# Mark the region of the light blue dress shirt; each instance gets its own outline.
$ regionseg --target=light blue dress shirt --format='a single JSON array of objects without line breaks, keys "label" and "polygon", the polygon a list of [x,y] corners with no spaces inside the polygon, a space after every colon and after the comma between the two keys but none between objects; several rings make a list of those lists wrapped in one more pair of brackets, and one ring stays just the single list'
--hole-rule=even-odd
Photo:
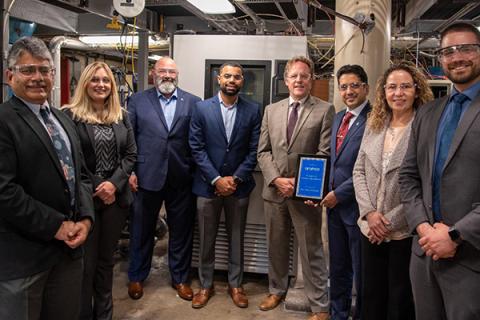
[{"label": "light blue dress shirt", "polygon": [[157,92],[163,113],[169,130],[171,129],[171,127],[174,117],[176,109],[177,97],[177,88],[168,99],[161,93],[160,93],[157,88]]},{"label": "light blue dress shirt", "polygon": [[218,95],[220,103],[222,116],[226,133],[228,143],[229,141],[230,143],[231,134],[232,134],[235,121],[236,117],[237,110],[238,98],[233,105],[227,106],[222,100],[220,93]]}]

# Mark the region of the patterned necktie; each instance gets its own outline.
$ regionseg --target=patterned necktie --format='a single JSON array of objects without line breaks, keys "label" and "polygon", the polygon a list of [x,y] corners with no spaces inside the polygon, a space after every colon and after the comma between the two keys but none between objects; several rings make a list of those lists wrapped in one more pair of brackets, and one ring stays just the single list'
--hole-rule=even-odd
[{"label": "patterned necktie", "polygon": [[463,94],[459,93],[452,97],[452,101],[451,112],[448,113],[445,118],[445,126],[443,130],[440,134],[437,157],[435,163],[433,179],[433,192],[432,196],[435,221],[442,221],[440,206],[440,182],[445,162],[448,155],[449,149],[461,115],[463,103],[469,98]]},{"label": "patterned necktie", "polygon": [[290,115],[288,120],[287,131],[287,142],[289,145],[293,134],[293,133],[296,123],[298,119],[298,108],[300,105],[300,103],[299,102],[295,102],[291,105],[293,109],[291,110]]},{"label": "patterned necktie", "polygon": [[50,111],[45,107],[40,107],[40,114],[43,120],[51,139],[59,160],[70,191],[71,204],[73,207],[75,196],[75,174],[73,162],[71,154],[64,139],[61,135],[59,129],[55,123],[50,117]]},{"label": "patterned necktie", "polygon": [[337,155],[339,151],[348,132],[349,128],[349,123],[351,119],[354,116],[352,112],[347,112],[344,116],[340,127],[337,133],[336,138],[336,153]]}]

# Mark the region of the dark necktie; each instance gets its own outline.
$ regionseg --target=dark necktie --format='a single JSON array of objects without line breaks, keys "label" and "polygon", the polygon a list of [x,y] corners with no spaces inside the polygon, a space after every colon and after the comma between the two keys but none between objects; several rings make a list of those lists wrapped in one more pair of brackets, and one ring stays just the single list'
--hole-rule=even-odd
[{"label": "dark necktie", "polygon": [[299,102],[293,102],[291,106],[292,106],[292,111],[291,109],[290,115],[288,120],[287,131],[287,143],[290,144],[291,138],[293,134],[296,123],[298,119],[298,108],[300,104]]},{"label": "dark necktie", "polygon": [[336,153],[337,155],[339,151],[348,132],[349,128],[349,123],[351,119],[354,115],[350,112],[347,112],[344,116],[340,127],[337,133],[336,138]]},{"label": "dark necktie", "polygon": [[441,221],[442,219],[440,207],[440,186],[441,178],[446,159],[448,155],[449,149],[461,115],[463,103],[469,98],[463,94],[459,93],[452,97],[452,101],[451,112],[445,116],[445,126],[443,130],[440,134],[437,157],[435,163],[433,179],[433,192],[432,196],[435,221]]},{"label": "dark necktie", "polygon": [[72,158],[71,153],[68,149],[66,142],[60,133],[59,129],[55,123],[50,117],[50,111],[45,107],[40,107],[40,114],[45,124],[47,131],[51,138],[53,145],[56,152],[69,188],[71,200],[72,207],[74,203],[75,193],[75,174],[73,162]]}]

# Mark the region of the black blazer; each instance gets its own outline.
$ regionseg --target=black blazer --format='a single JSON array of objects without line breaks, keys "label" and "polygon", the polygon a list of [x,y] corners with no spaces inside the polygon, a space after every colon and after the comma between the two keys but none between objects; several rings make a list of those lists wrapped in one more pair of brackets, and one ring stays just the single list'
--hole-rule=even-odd
[{"label": "black blazer", "polygon": [[[137,149],[133,132],[127,112],[124,112],[122,121],[112,125],[116,141],[117,159],[117,166],[112,175],[107,180],[114,184],[117,189],[116,194],[116,201],[122,207],[127,207],[133,202],[133,196],[127,181],[133,170],[136,160]],[[103,180],[94,174],[96,169],[96,154],[94,148],[95,145],[93,125],[85,123],[81,121],[73,120],[76,125],[82,148],[85,159],[86,166],[90,174],[94,190]],[[65,113],[73,119],[73,115],[69,109],[65,109]]]},{"label": "black blazer", "polygon": [[34,113],[18,98],[14,97],[0,106],[0,276],[0,281],[26,277],[46,270],[56,264],[64,252],[68,252],[74,257],[80,257],[82,253],[81,247],[74,250],[54,238],[62,223],[73,213],[73,220],[77,221],[88,217],[94,219],[94,210],[91,196],[92,188],[88,175],[85,171],[80,143],[74,124],[66,115],[52,107],[52,112],[64,128],[70,140],[75,170],[76,192],[75,197],[76,206],[72,212],[68,187],[56,153],[48,133]]}]

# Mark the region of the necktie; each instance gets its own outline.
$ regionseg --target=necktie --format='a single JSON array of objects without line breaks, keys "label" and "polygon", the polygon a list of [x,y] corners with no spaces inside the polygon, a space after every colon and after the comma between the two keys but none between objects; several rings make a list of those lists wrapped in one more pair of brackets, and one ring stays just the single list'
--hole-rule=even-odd
[{"label": "necktie", "polygon": [[290,144],[291,138],[292,137],[295,126],[298,119],[298,108],[300,104],[299,102],[296,102],[292,103],[292,109],[288,120],[287,131],[287,143]]},{"label": "necktie", "polygon": [[346,135],[347,135],[349,129],[349,125],[350,119],[354,116],[352,112],[347,112],[344,116],[340,127],[337,133],[336,138],[336,153],[338,154],[339,151]]},{"label": "necktie", "polygon": [[437,157],[435,163],[433,179],[433,193],[432,195],[434,216],[436,221],[442,221],[440,206],[440,182],[445,162],[448,155],[449,149],[460,118],[463,104],[468,98],[468,97],[458,92],[452,99],[453,104],[450,109],[451,111],[445,116],[445,126],[442,132],[440,133]]},{"label": "necktie", "polygon": [[73,162],[70,151],[68,150],[67,145],[64,139],[61,135],[59,129],[55,123],[50,117],[50,113],[48,109],[44,107],[40,107],[40,114],[45,124],[47,131],[51,138],[54,148],[56,152],[69,188],[70,192],[71,202],[72,207],[74,203],[75,193],[75,174]]}]

